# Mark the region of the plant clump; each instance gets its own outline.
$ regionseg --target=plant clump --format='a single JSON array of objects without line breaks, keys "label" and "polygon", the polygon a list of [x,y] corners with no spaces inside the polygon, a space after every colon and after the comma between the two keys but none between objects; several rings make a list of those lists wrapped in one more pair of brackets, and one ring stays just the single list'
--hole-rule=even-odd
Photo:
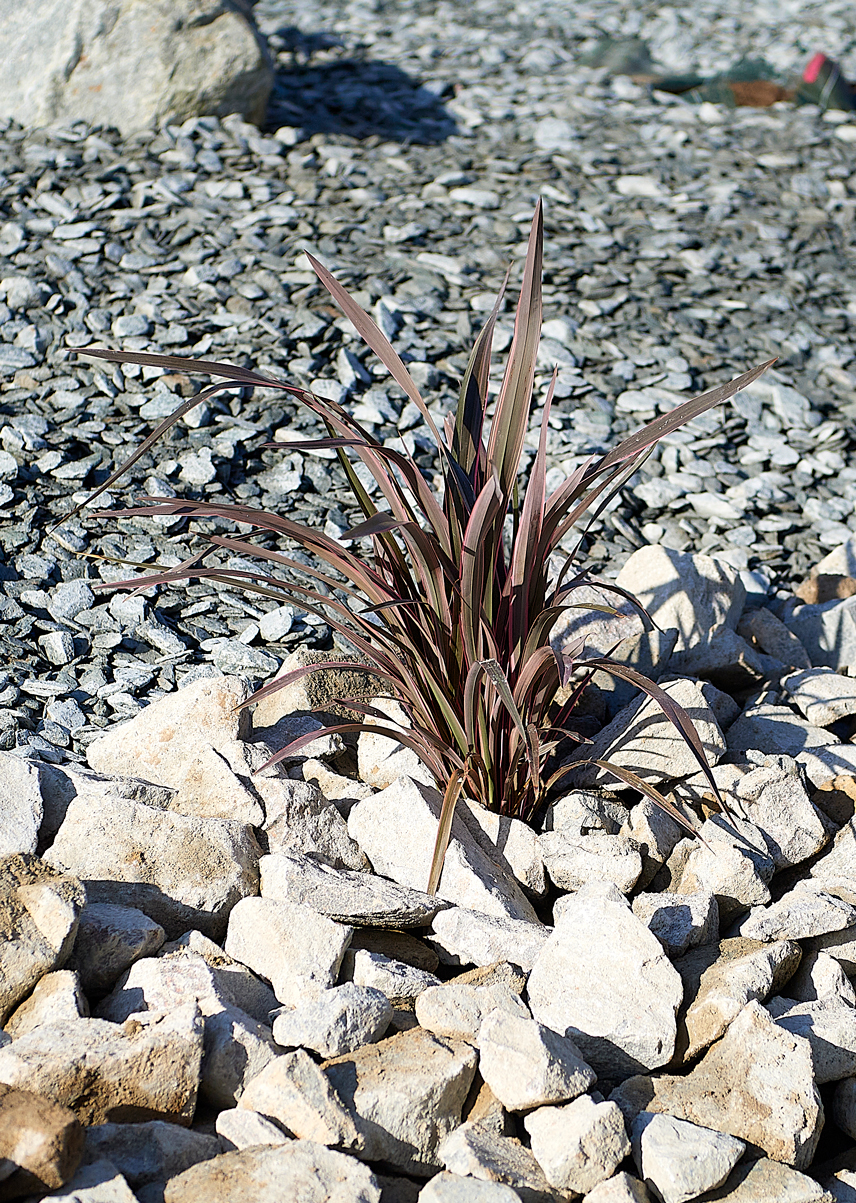
[{"label": "plant clump", "polygon": [[[662,437],[747,386],[770,365],[765,364],[660,416],[604,456],[590,458],[549,495],[546,488],[547,433],[556,374],[543,404],[539,443],[522,500],[519,493],[521,456],[532,410],[535,369],[541,330],[542,209],[539,203],[532,223],[510,350],[496,401],[488,400],[491,342],[502,293],[474,345],[454,411],[439,430],[405,365],[375,323],[312,255],[307,257],[322,284],[419,410],[436,445],[443,488],[436,494],[407,450],[385,446],[337,403],[250,369],[190,358],[86,348],[81,354],[215,377],[216,382],[182,404],[96,492],[106,490],[191,407],[225,390],[261,386],[286,391],[320,417],[328,435],[284,445],[303,452],[334,449],[364,519],[337,540],[283,516],[239,504],[145,498],[121,514],[225,519],[281,538],[286,548],[274,551],[246,539],[211,535],[210,547],[258,560],[257,571],[205,565],[206,551],[176,568],[104,587],[139,587],[204,577],[295,605],[324,619],[354,650],[408,717],[409,729],[394,728],[380,707],[356,698],[346,702],[362,719],[330,727],[331,732],[372,731],[396,739],[416,753],[445,793],[429,888],[437,885],[455,804],[462,791],[491,810],[531,820],[572,767],[568,755],[586,741],[574,719],[574,709],[592,672],[602,668],[640,687],[659,703],[714,784],[698,736],[688,716],[654,682],[607,656],[586,656],[583,641],[560,653],[550,643],[550,632],[584,584],[621,592],[592,578],[576,563],[583,535],[555,575],[550,566],[565,539],[601,513]],[[597,761],[619,779],[643,792],[687,828],[686,819],[656,789],[626,769]],[[249,700],[249,705],[319,667],[351,666],[330,660],[296,670],[266,685]],[[319,733],[313,732],[292,742],[269,763],[294,752]],[[361,463],[377,485],[375,502],[355,469]],[[308,566],[287,553],[293,543],[312,556]],[[273,565],[288,577],[271,575]]]}]

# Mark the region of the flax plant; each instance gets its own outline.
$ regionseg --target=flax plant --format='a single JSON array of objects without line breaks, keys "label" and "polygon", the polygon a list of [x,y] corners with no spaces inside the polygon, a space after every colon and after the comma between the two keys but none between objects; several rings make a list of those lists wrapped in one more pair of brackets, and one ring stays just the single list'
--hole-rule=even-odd
[{"label": "flax plant", "polygon": [[[225,519],[279,537],[282,550],[270,550],[246,538],[212,535],[209,548],[258,560],[257,571],[205,565],[206,551],[181,565],[143,578],[145,586],[202,577],[292,604],[323,618],[358,654],[385,694],[400,703],[410,724],[402,731],[377,705],[349,698],[361,721],[338,723],[329,732],[371,731],[397,739],[426,764],[444,794],[429,889],[437,887],[455,806],[462,792],[491,810],[530,821],[563,779],[578,765],[585,740],[574,724],[574,708],[592,671],[601,668],[641,688],[662,707],[713,784],[699,736],[685,712],[655,683],[608,656],[584,656],[583,643],[559,652],[550,642],[551,631],[582,585],[595,583],[576,562],[586,523],[599,515],[662,437],[743,389],[765,370],[767,363],[658,417],[604,456],[590,458],[549,494],[546,489],[548,433],[555,373],[540,414],[540,438],[522,500],[519,495],[521,455],[533,405],[534,376],[541,329],[542,207],[538,203],[529,239],[511,346],[495,404],[488,401],[491,343],[502,293],[472,349],[455,412],[439,429],[406,366],[376,324],[312,255],[307,256],[319,280],[421,414],[436,446],[443,488],[436,494],[407,450],[386,447],[336,402],[247,368],[189,358],[88,348],[80,354],[214,377],[215,382],[182,404],[95,493],[106,490],[191,407],[226,390],[257,386],[281,390],[305,404],[326,426],[326,437],[272,445],[308,453],[334,449],[364,520],[337,539],[278,514],[240,504],[145,498],[121,514]],[[683,814],[654,788],[629,770],[600,760],[593,762],[644,794],[692,832]],[[347,659],[299,668],[257,690],[249,705],[319,668],[352,666]],[[556,576],[550,571],[551,560],[567,538],[578,540]],[[318,734],[310,732],[276,754],[269,764],[294,753]],[[375,501],[354,469],[362,463],[377,485]],[[311,555],[308,567],[288,553],[293,544]],[[140,587],[140,578],[103,587]],[[273,566],[285,571],[287,579],[270,574]]]}]

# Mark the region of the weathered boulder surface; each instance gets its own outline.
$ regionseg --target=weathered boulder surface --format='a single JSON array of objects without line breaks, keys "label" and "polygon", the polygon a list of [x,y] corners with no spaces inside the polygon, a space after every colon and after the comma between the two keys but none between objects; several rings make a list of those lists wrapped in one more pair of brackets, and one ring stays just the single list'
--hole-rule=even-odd
[{"label": "weathered boulder surface", "polygon": [[256,123],[262,121],[273,81],[273,69],[266,47],[248,15],[249,8],[231,0],[122,0],[57,0],[32,6],[1,0],[0,17],[6,48],[0,73],[3,116],[12,117],[25,126],[38,126],[57,121],[83,119],[94,125],[113,124],[126,134],[170,118],[179,122],[192,116],[238,114]]}]

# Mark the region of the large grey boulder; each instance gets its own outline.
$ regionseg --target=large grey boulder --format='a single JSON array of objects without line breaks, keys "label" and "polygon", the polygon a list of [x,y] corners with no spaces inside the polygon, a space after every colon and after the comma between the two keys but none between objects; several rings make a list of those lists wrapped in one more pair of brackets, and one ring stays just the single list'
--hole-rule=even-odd
[{"label": "large grey boulder", "polygon": [[30,127],[82,118],[94,125],[109,124],[128,134],[171,118],[176,121],[211,113],[222,117],[233,112],[258,123],[263,119],[274,73],[266,47],[248,15],[249,7],[232,0],[97,0],[47,0],[35,5],[22,5],[15,0],[1,0],[0,17],[5,47],[0,74],[2,114]]}]

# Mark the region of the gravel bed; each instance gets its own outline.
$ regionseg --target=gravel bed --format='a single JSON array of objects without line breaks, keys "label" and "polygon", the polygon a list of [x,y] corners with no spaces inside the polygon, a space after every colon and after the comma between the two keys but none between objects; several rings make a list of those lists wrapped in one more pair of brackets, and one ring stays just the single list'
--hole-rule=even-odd
[{"label": "gravel bed", "polygon": [[[512,261],[511,296],[498,326],[498,360],[510,341],[514,292],[534,204],[545,199],[545,323],[539,394],[556,362],[560,366],[548,485],[652,417],[776,354],[779,362],[761,383],[663,442],[589,540],[589,563],[609,578],[644,543],[716,554],[741,571],[754,594],[785,597],[823,555],[850,536],[856,504],[853,221],[856,204],[856,122],[850,115],[779,105],[767,110],[695,106],[578,64],[602,31],[643,36],[664,68],[717,71],[744,54],[763,54],[780,70],[797,70],[820,48],[856,74],[856,54],[843,52],[856,30],[850,6],[790,3],[747,13],[738,4],[696,4],[691,21],[672,7],[589,3],[584,10],[541,3],[263,3],[256,9],[281,68],[266,129],[208,117],[129,139],[81,124],[31,132],[7,124],[0,138],[0,747],[47,760],[77,759],[101,730],[193,676],[223,669],[261,681],[296,644],[332,647],[329,627],[297,613],[200,584],[137,596],[93,594],[88,581],[117,580],[145,565],[175,564],[203,547],[205,534],[172,520],[65,518],[195,386],[183,376],[87,361],[75,353],[87,344],[218,358],[258,367],[346,402],[367,426],[414,449],[429,478],[436,468],[417,413],[370,355],[309,272],[302,250],[316,252],[387,332],[439,415],[449,410],[473,339]],[[316,432],[311,416],[271,390],[200,405],[136,466],[107,504],[119,506],[137,493],[251,500],[337,533],[351,523],[354,509],[334,463],[261,445]]]}]

